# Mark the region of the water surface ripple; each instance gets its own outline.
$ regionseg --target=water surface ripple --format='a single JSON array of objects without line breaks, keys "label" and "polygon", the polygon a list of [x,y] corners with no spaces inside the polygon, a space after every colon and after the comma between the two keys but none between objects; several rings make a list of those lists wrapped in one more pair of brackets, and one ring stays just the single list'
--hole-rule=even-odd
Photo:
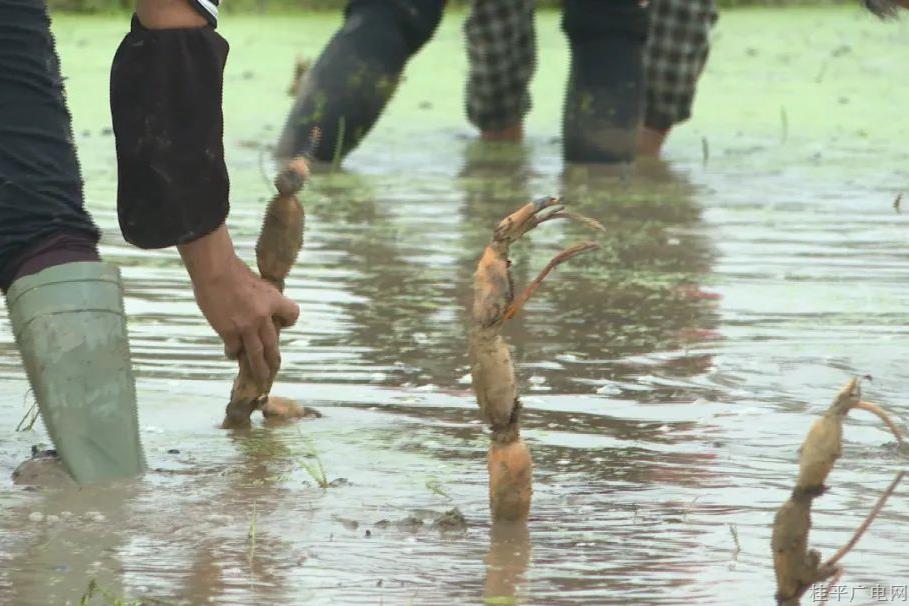
[{"label": "water surface ripple", "polygon": [[[290,427],[256,427],[246,435],[231,435],[216,429],[235,371],[197,311],[178,257],[171,251],[138,251],[121,241],[112,209],[115,173],[106,110],[96,99],[124,24],[111,19],[62,18],[57,24],[91,210],[104,230],[102,253],[123,267],[145,442],[152,471],[140,483],[75,492],[25,492],[11,485],[9,474],[43,432],[12,433],[27,404],[26,384],[7,322],[0,324],[0,601],[18,606],[76,603],[93,578],[114,595],[213,604],[530,604],[770,604],[774,590],[769,527],[796,474],[796,451],[810,423],[851,375],[872,374],[865,395],[903,420],[909,415],[906,310],[909,293],[906,218],[890,205],[907,181],[907,93],[893,84],[907,63],[906,25],[882,26],[848,8],[731,11],[724,15],[692,123],[673,133],[665,163],[642,163],[630,173],[561,166],[557,117],[566,55],[555,14],[540,15],[541,54],[527,144],[518,149],[482,147],[473,142],[461,115],[460,13],[454,13],[412,67],[389,112],[342,171],[318,174],[303,199],[308,213],[305,250],[286,287],[302,309],[299,325],[283,334],[283,369],[274,391],[318,409],[325,416]],[[486,505],[485,436],[467,381],[466,329],[471,273],[495,222],[529,198],[559,194],[574,208],[606,223],[600,250],[560,267],[506,331],[516,355],[526,412],[524,428],[536,462],[535,503],[528,528],[490,527]],[[241,255],[251,261],[263,205],[270,192],[259,167],[271,172],[268,149],[288,104],[283,92],[294,52],[315,53],[338,20],[333,15],[286,18],[230,17],[222,27],[233,45],[225,102],[233,204],[230,225]],[[828,554],[845,540],[904,461],[876,420],[858,412],[847,421],[845,453],[831,477],[831,491],[816,503],[812,544]],[[896,497],[845,563],[848,586],[906,585],[907,499]],[[534,232],[512,250],[514,279],[525,284],[562,245],[591,235],[570,224],[553,222]],[[428,525],[435,515],[458,506],[469,522],[465,532],[443,533]],[[306,470],[316,455],[335,486],[322,491]],[[28,522],[34,511],[61,518],[56,524]],[[397,524],[409,516],[427,522],[420,528]],[[857,589],[855,604],[873,601]]]}]

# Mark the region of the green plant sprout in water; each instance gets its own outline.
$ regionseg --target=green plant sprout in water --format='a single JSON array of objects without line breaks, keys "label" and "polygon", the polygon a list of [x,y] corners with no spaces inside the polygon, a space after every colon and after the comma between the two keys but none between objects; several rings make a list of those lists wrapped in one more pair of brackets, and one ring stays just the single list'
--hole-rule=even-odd
[{"label": "green plant sprout in water", "polygon": [[437,477],[431,477],[426,480],[425,486],[432,492],[448,500],[452,500],[452,498],[448,492],[444,489],[441,482]]},{"label": "green plant sprout in water", "polygon": [[250,526],[248,532],[248,544],[247,561],[251,564],[255,556],[256,538],[257,514],[257,505],[254,501],[251,515]]},{"label": "green plant sprout in water", "polygon": [[[25,431],[31,431],[38,418],[39,414],[36,400],[33,399],[31,405],[26,412],[24,416],[20,421],[16,428],[16,432]],[[30,387],[26,392],[23,401],[27,401],[29,394],[33,394],[32,390]]]},{"label": "green plant sprout in water", "polygon": [[304,459],[299,461],[300,467],[305,470],[321,489],[326,489],[330,487],[324,467],[315,445],[312,440],[303,436],[302,432],[297,426],[297,430],[307,447],[307,451],[301,454],[305,458],[313,458],[314,462],[309,461]]},{"label": "green plant sprout in water", "polygon": [[78,606],[183,606],[184,603],[179,603],[150,598],[146,598],[133,600],[120,596],[115,595],[114,593],[98,584],[95,579],[91,579],[85,592],[78,602]]}]

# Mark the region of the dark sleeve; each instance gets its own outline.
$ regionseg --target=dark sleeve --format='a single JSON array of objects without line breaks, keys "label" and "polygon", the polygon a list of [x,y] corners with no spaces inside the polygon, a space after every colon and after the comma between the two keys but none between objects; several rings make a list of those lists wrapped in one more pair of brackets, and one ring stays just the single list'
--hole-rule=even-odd
[{"label": "dark sleeve", "polygon": [[189,0],[191,5],[208,20],[209,24],[213,27],[217,27],[219,0]]},{"label": "dark sleeve", "polygon": [[112,66],[110,99],[118,162],[118,211],[121,230],[126,240],[142,248],[159,248],[190,242],[215,230],[225,221],[228,213],[229,180],[224,160],[222,102],[223,72],[229,48],[227,42],[210,27],[183,29],[151,30],[143,27],[134,16],[131,29],[118,48]]}]

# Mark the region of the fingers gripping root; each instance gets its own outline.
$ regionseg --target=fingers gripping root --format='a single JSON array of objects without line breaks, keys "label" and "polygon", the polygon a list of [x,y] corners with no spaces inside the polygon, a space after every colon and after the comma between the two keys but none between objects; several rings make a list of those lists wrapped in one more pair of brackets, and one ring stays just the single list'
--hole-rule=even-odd
[{"label": "fingers gripping root", "polygon": [[[282,292],[286,278],[294,264],[302,246],[305,214],[296,194],[304,185],[309,175],[309,168],[305,157],[299,157],[292,160],[276,179],[275,185],[279,192],[269,204],[256,246],[257,262],[260,276]],[[275,315],[271,325],[261,330],[261,337],[275,346],[266,345],[268,368],[258,372],[268,377],[263,381],[258,381],[244,356],[240,356],[239,372],[234,384],[222,428],[249,427],[251,414],[263,407],[280,366],[280,353],[277,347],[278,336],[284,320]],[[318,144],[319,134],[316,130],[311,137],[311,148]]]}]

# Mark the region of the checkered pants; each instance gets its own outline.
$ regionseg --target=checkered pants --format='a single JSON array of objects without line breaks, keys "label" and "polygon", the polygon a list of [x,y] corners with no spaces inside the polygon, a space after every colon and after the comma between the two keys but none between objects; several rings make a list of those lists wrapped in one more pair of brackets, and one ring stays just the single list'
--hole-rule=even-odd
[{"label": "checkered pants", "polygon": [[[472,0],[470,13],[464,27],[470,64],[466,95],[467,114],[470,121],[481,130],[495,130],[516,124],[527,114],[531,106],[529,83],[535,69],[536,51],[534,24],[534,0]],[[645,125],[655,129],[666,129],[689,118],[698,79],[708,56],[710,31],[717,18],[715,0],[649,0],[650,26],[644,59],[647,86],[646,97]]]}]

